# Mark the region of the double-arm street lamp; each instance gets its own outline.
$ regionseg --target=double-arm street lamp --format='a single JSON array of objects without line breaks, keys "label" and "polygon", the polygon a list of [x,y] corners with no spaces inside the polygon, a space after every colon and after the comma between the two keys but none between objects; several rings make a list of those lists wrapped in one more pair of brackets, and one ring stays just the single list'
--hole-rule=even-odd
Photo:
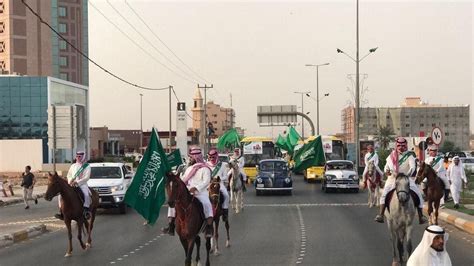
[{"label": "double-arm street lamp", "polygon": [[370,49],[368,54],[359,59],[359,0],[357,0],[356,3],[356,57],[355,59],[337,47],[337,53],[341,53],[344,54],[356,63],[356,80],[355,97],[354,128],[355,137],[354,141],[355,145],[356,165],[357,173],[359,168],[360,155],[359,138],[359,110],[360,106],[359,97],[359,85],[360,87],[359,80],[359,63],[364,59],[370,54],[376,51],[378,47]]},{"label": "double-arm street lamp", "polygon": [[[304,113],[304,104],[303,97],[305,94],[309,94],[311,92],[309,91],[296,91],[293,93],[300,94],[301,94],[301,109],[302,107],[301,113]],[[302,120],[301,123],[302,129],[301,136],[304,141],[304,119],[302,116]]]},{"label": "double-arm street lamp", "polygon": [[329,65],[329,63],[326,63],[322,64],[307,64],[304,66],[309,67],[315,67],[316,69],[316,84],[317,89],[316,93],[317,111],[317,135],[321,134],[320,133],[319,128],[319,118],[320,114],[319,107],[319,67],[321,66],[325,66]]}]

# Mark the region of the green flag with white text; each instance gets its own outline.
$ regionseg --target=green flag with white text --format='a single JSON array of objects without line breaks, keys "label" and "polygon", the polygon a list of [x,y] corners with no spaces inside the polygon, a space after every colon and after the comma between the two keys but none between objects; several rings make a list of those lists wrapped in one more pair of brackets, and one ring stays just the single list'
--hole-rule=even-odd
[{"label": "green flag with white text", "polygon": [[325,157],[323,148],[322,143],[321,136],[320,136],[306,144],[295,153],[294,158],[295,163],[294,172],[300,172],[310,167],[315,166],[320,166],[324,165],[325,161]]},{"label": "green flag with white text", "polygon": [[166,174],[170,169],[167,158],[157,134],[155,128],[153,128],[149,143],[142,160],[139,165],[136,173],[131,184],[126,193],[124,201],[138,212],[147,220],[149,224],[154,224],[159,216],[160,209],[166,199],[165,185],[166,179]]},{"label": "green flag with white text", "polygon": [[168,154],[167,153],[167,157],[168,163],[170,168],[177,167],[182,164],[183,164],[183,162],[180,151],[181,150],[177,149],[172,152]]},{"label": "green flag with white text", "polygon": [[288,131],[287,136],[286,144],[289,150],[288,151],[291,155],[293,152],[295,147],[298,143],[298,142],[301,138],[297,131],[293,128],[295,127],[290,126]]}]

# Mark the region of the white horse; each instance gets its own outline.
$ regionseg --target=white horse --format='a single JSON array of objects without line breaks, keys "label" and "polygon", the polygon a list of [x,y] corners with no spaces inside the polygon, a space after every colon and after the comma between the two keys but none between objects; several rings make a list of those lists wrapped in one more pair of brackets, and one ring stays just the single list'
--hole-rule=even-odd
[{"label": "white horse", "polygon": [[412,243],[411,241],[413,225],[413,221],[417,211],[410,190],[410,184],[409,177],[402,174],[399,174],[396,179],[395,184],[395,190],[389,204],[390,211],[388,212],[387,217],[388,228],[391,235],[393,255],[393,259],[392,266],[398,266],[407,261],[412,252]]},{"label": "white horse", "polygon": [[244,183],[243,185],[241,177],[240,168],[237,159],[233,159],[229,161],[229,166],[231,170],[231,174],[232,174],[230,181],[230,201],[232,208],[235,212],[235,213],[239,213],[243,208],[243,189]]},{"label": "white horse", "polygon": [[367,173],[365,177],[364,176],[365,181],[365,185],[368,189],[368,205],[370,209],[374,206],[379,206],[380,198],[381,197],[382,177],[378,172],[376,167],[373,161],[370,161],[368,165],[367,166]]}]

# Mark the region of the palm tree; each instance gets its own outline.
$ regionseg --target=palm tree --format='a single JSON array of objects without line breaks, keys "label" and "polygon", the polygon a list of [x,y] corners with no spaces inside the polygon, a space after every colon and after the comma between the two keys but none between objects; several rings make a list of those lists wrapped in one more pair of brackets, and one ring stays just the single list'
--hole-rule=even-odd
[{"label": "palm tree", "polygon": [[394,134],[392,130],[389,126],[384,126],[386,127],[380,127],[378,133],[378,138],[382,148],[385,150],[387,149],[390,142],[391,141],[393,140],[393,136]]}]

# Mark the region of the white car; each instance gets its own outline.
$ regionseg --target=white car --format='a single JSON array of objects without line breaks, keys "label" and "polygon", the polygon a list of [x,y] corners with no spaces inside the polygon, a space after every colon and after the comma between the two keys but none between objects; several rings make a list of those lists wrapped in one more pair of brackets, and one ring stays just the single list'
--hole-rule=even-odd
[{"label": "white car", "polygon": [[332,190],[348,190],[356,193],[359,192],[359,178],[357,174],[354,169],[354,166],[352,162],[347,160],[333,160],[326,162],[324,175],[322,181],[322,190],[327,193]]},{"label": "white car", "polygon": [[104,208],[111,207],[118,207],[121,214],[126,213],[126,205],[124,201],[125,194],[132,181],[133,173],[129,172],[123,163],[90,163],[91,171],[90,178],[87,185],[95,190],[99,193],[99,206]]},{"label": "white car", "polygon": [[465,170],[466,171],[470,171],[472,175],[473,172],[474,174],[474,158],[470,157],[465,157],[467,158],[460,158],[461,163],[462,163]]}]

